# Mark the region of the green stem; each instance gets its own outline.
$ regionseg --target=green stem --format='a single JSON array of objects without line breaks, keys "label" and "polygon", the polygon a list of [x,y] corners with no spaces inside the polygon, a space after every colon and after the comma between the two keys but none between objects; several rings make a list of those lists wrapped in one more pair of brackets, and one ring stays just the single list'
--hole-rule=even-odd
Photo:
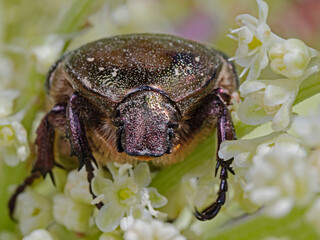
[{"label": "green stem", "polygon": [[212,240],[226,240],[230,239],[234,240],[251,239],[266,239],[269,237],[285,237],[285,239],[297,239],[301,240],[318,239],[318,236],[314,228],[310,225],[304,220],[305,210],[303,209],[294,209],[286,216],[282,218],[275,219],[266,217],[265,215],[259,214],[242,219],[220,227],[221,228],[212,228],[210,223],[206,225],[204,231],[207,234],[205,239]]},{"label": "green stem", "polygon": [[[73,33],[80,30],[80,29],[85,27],[87,20],[88,15],[91,13],[94,8],[93,6],[96,2],[96,0],[76,0],[67,13],[63,19],[58,30],[57,31],[58,34],[68,34]],[[68,47],[71,42],[71,39],[68,39],[65,44],[63,51],[64,53]]]}]

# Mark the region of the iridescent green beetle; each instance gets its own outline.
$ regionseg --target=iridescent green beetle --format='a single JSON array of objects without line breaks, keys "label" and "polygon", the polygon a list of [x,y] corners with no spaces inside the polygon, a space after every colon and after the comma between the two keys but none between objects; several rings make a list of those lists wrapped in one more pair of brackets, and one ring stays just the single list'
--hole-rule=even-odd
[{"label": "iridescent green beetle", "polygon": [[[48,93],[53,107],[42,120],[37,132],[37,158],[30,176],[18,188],[9,203],[11,214],[13,213],[17,196],[37,178],[49,174],[53,180],[52,170],[56,163],[54,157],[54,140],[56,135],[68,137],[66,149],[79,160],[79,169],[85,165],[90,185],[93,177],[93,164],[104,163],[108,160],[124,163],[134,163],[138,161],[152,161],[154,165],[165,166],[183,160],[185,154],[201,140],[217,128],[218,142],[218,150],[222,141],[235,139],[234,127],[227,107],[238,86],[238,81],[234,66],[227,59],[225,55],[220,52],[195,42],[173,36],[157,34],[134,34],[113,37],[92,42],[64,55],[49,71],[47,82]],[[217,201],[201,212],[196,211],[196,217],[201,220],[211,219],[218,213],[226,198],[228,171],[233,172],[229,166],[231,162],[222,161],[217,155],[216,175],[220,167],[220,186]]]}]

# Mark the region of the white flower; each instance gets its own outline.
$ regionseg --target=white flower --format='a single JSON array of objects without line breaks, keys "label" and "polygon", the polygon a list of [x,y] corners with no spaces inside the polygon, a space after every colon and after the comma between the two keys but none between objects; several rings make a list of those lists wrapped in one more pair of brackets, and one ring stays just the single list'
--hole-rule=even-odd
[{"label": "white flower", "polygon": [[18,119],[19,114],[15,116],[11,116],[13,109],[13,104],[14,100],[19,96],[19,92],[15,90],[11,90],[0,90],[0,157],[7,165],[12,166],[16,165],[21,161],[25,161],[29,154],[29,148],[27,138],[27,133],[26,131],[19,121],[21,119]]},{"label": "white flower", "polygon": [[159,240],[157,239],[166,240],[183,240],[187,239],[184,236],[180,235],[179,231],[174,227],[174,225],[162,222],[158,220],[154,220],[146,222],[146,221],[139,220],[139,219],[135,221],[133,225],[129,230],[125,232],[124,237],[125,240]]},{"label": "white flower", "polygon": [[29,148],[27,140],[27,134],[25,129],[20,123],[15,121],[11,121],[7,119],[0,119],[0,155],[8,166],[13,166],[17,165],[21,161],[25,161],[29,154]]},{"label": "white flower", "polygon": [[0,90],[0,119],[3,118],[10,116],[12,113],[14,100],[19,96],[19,91],[15,90],[8,89],[4,90]]},{"label": "white flower", "polygon": [[65,226],[67,229],[79,232],[86,232],[90,225],[93,212],[95,207],[91,205],[92,197],[89,191],[89,184],[87,178],[87,173],[84,167],[80,171],[76,170],[71,171],[68,175],[66,183],[64,187],[64,194],[60,194],[56,195],[53,199],[53,211],[55,220],[59,223]]},{"label": "white flower", "polygon": [[14,216],[19,222],[20,231],[24,235],[28,234],[32,231],[39,228],[46,228],[53,219],[52,214],[52,205],[51,201],[47,198],[35,192],[31,189],[27,188],[23,193],[18,196]]},{"label": "white flower", "polygon": [[47,73],[48,70],[53,63],[58,59],[61,54],[65,41],[61,36],[54,34],[50,34],[46,39],[43,45],[42,45],[32,48],[31,52],[34,57],[35,57],[36,61],[36,63],[37,71],[41,73]]},{"label": "white flower", "polygon": [[[132,168],[128,168],[128,163],[118,169],[116,166],[122,166],[119,164],[108,163],[108,167],[113,177],[113,181],[110,180],[99,175],[96,175],[93,180],[93,191],[96,195],[98,200],[102,200],[104,206],[100,209],[96,218],[96,223],[99,229],[105,232],[109,232],[117,228],[124,217],[128,217],[150,219],[153,217],[162,217],[162,214],[154,209],[164,206],[167,202],[167,199],[159,194],[155,188],[145,188],[150,184],[151,180],[150,171],[148,165],[145,163],[139,163],[132,171]],[[127,228],[132,222],[129,218],[125,218],[122,222],[122,227]],[[92,203],[98,202],[95,199]]]},{"label": "white flower", "polygon": [[301,81],[300,80],[282,79],[277,80],[253,80],[244,82],[240,87],[241,94],[244,98],[244,101],[240,103],[238,110],[238,115],[241,121],[250,125],[256,125],[272,121],[272,129],[276,131],[280,131],[288,129],[291,125],[293,115],[292,110],[292,105],[298,92]]},{"label": "white flower", "polygon": [[294,124],[294,128],[297,133],[302,140],[311,147],[315,147],[320,146],[320,108],[319,108],[317,113],[313,113],[313,114],[307,117],[304,117],[300,116],[295,119]]},{"label": "white flower", "polygon": [[89,191],[89,183],[87,179],[87,173],[84,167],[80,171],[76,170],[71,171],[68,175],[66,185],[65,183],[64,191],[65,195],[78,202],[81,203],[90,205],[92,200],[92,196]]},{"label": "white flower", "polygon": [[[183,177],[181,181],[182,193],[185,197],[188,202],[190,206],[194,207],[194,206],[200,209],[204,207],[211,203],[216,196],[217,190],[213,187],[218,185],[220,179],[214,176],[214,165],[211,159],[203,164],[195,168]],[[184,204],[184,202],[179,199],[178,201]]]},{"label": "white flower", "polygon": [[270,60],[270,65],[271,69],[275,72],[283,75],[289,78],[297,78],[301,77],[304,73],[311,59],[311,51],[305,44],[305,43],[298,39],[289,39],[284,41],[275,43],[270,49],[268,53]]},{"label": "white flower", "polygon": [[247,181],[247,173],[248,169],[252,166],[252,160],[255,154],[256,154],[256,150],[259,145],[263,143],[267,143],[270,145],[276,144],[276,143],[285,141],[285,142],[289,141],[290,142],[295,140],[290,140],[287,134],[275,133],[270,134],[262,137],[251,139],[244,139],[229,141],[225,141],[220,145],[220,149],[218,153],[220,158],[227,160],[234,158],[232,165],[232,168],[236,171],[235,178],[238,182],[242,183]]},{"label": "white flower", "polygon": [[35,230],[28,235],[23,238],[22,240],[53,240],[52,236],[50,234],[47,230],[43,229],[39,229]]},{"label": "white flower", "polygon": [[[77,202],[62,194],[59,194],[54,197],[53,202],[53,211],[54,219],[59,223],[64,225],[67,229],[79,232],[85,232],[89,227],[90,219],[93,213],[93,206]],[[88,194],[89,196],[89,191]]]},{"label": "white flower", "polygon": [[274,43],[276,41],[281,41],[281,39],[271,32],[270,28],[266,23],[268,11],[268,6],[265,2],[261,0],[257,0],[259,11],[259,19],[247,14],[242,14],[236,17],[236,21],[240,28],[232,30],[231,31],[232,34],[236,34],[239,36],[228,35],[232,38],[238,41],[238,48],[234,57],[229,60],[235,60],[235,62],[245,68],[240,75],[241,78],[249,69],[247,80],[254,80],[258,78],[260,74],[261,70],[267,67],[269,61],[267,53],[269,49]]},{"label": "white flower", "polygon": [[319,219],[320,211],[320,197],[318,197],[314,202],[310,208],[308,210],[305,216],[307,221],[312,224],[319,233],[320,233],[320,217]]},{"label": "white flower", "polygon": [[246,81],[241,85],[239,89],[242,97],[244,97],[244,101],[239,104],[238,111],[238,116],[240,120],[249,125],[256,125],[272,121],[272,129],[276,131],[282,131],[290,128],[293,119],[292,106],[299,91],[299,88],[302,82],[314,73],[319,71],[320,66],[314,65],[306,70],[301,78],[293,79],[262,80],[256,80]]}]

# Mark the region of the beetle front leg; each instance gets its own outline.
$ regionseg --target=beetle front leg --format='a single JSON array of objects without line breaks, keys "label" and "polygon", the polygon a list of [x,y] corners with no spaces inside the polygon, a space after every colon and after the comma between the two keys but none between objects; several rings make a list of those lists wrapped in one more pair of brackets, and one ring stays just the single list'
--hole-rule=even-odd
[{"label": "beetle front leg", "polygon": [[[68,104],[67,109],[67,135],[70,141],[71,149],[71,156],[76,156],[79,161],[79,166],[78,170],[85,166],[87,174],[87,178],[89,183],[89,190],[94,199],[96,197],[92,190],[92,180],[94,176],[94,168],[92,162],[98,167],[95,159],[92,154],[92,153],[86,134],[85,126],[83,120],[84,114],[91,112],[89,108],[90,104],[84,98],[77,93],[74,93],[71,97]],[[103,207],[102,206],[102,202],[95,205],[99,208]]]},{"label": "beetle front leg", "polygon": [[11,218],[13,219],[13,214],[15,207],[17,197],[22,193],[23,193],[26,187],[32,185],[34,180],[42,176],[44,179],[48,172],[54,184],[55,184],[53,175],[52,170],[55,165],[60,166],[59,164],[55,163],[54,158],[54,150],[55,128],[64,128],[65,124],[66,109],[64,105],[56,105],[51,111],[44,116],[37,130],[37,136],[36,140],[37,150],[37,159],[35,163],[32,168],[31,175],[26,178],[22,184],[18,186],[15,192],[10,199],[8,204]]},{"label": "beetle front leg", "polygon": [[203,114],[208,114],[205,116],[209,117],[211,116],[217,118],[217,134],[218,140],[217,155],[217,159],[216,170],[215,174],[217,174],[219,167],[221,168],[220,173],[220,183],[218,195],[216,201],[205,209],[200,212],[196,209],[195,212],[195,216],[200,220],[204,221],[209,220],[215,217],[219,212],[221,208],[224,204],[226,200],[226,193],[228,189],[228,185],[227,181],[228,175],[229,170],[233,175],[234,173],[230,165],[233,159],[228,161],[224,161],[218,157],[218,153],[221,143],[226,140],[232,140],[236,139],[235,131],[229,111],[227,107],[219,97],[211,94],[209,101],[207,102],[209,107],[204,110]]}]

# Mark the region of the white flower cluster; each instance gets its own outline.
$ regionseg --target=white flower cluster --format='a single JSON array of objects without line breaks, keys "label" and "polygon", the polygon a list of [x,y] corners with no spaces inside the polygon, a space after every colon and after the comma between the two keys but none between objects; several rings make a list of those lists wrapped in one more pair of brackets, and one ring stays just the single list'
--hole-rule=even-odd
[{"label": "white flower cluster", "polygon": [[[250,125],[257,125],[271,121],[274,132],[268,135],[252,139],[245,139],[223,142],[220,147],[219,156],[226,160],[234,158],[232,166],[235,171],[235,181],[240,185],[242,190],[241,194],[242,202],[243,197],[257,209],[259,208],[270,217],[282,217],[289,213],[294,207],[304,207],[316,200],[307,215],[307,219],[320,229],[318,217],[320,213],[319,200],[316,199],[320,189],[320,114],[309,117],[301,117],[293,118],[292,107],[302,82],[319,70],[320,56],[319,52],[306,46],[303,42],[297,39],[283,39],[271,32],[270,27],[265,23],[268,11],[268,6],[263,0],[257,0],[259,11],[259,20],[245,13],[236,18],[240,28],[230,31],[238,37],[232,37],[238,41],[238,48],[234,60],[245,69],[239,76],[243,77],[248,72],[247,77],[240,87],[240,92],[243,99],[238,108],[239,119]],[[269,71],[269,76],[274,76],[274,79],[262,80],[258,79],[264,71]],[[289,129],[293,123],[298,136],[293,136],[284,131]]]},{"label": "white flower cluster", "polygon": [[[158,193],[156,189],[151,187],[147,187],[151,181],[151,177],[149,167],[147,163],[139,163],[134,167],[130,164],[107,163],[108,171],[100,169],[95,171],[95,176],[92,183],[93,191],[97,197],[92,200],[92,196],[89,191],[89,185],[85,168],[80,171],[74,170],[69,173],[66,178],[65,175],[55,171],[55,176],[59,186],[53,189],[48,184],[52,184],[48,180],[31,188],[27,188],[23,193],[18,196],[14,217],[19,221],[20,232],[24,235],[30,234],[27,239],[32,238],[45,233],[34,231],[37,229],[43,229],[54,223],[58,223],[71,231],[84,234],[93,231],[104,232],[99,239],[117,239],[125,233],[123,232],[130,231],[124,239],[134,239],[135,234],[143,234],[142,230],[148,229],[148,234],[154,239],[160,236],[165,237],[162,239],[184,239],[173,225],[163,223],[155,218],[164,220],[167,215],[155,209],[160,208],[167,204],[167,199]],[[94,205],[101,202],[105,205],[98,210]],[[64,190],[59,191],[62,185]]]},{"label": "white flower cluster", "polygon": [[[309,154],[308,159],[312,166],[317,172],[320,177],[320,139],[318,134],[320,133],[320,107],[317,113],[313,113],[313,114],[307,117],[298,117],[294,123],[294,128],[297,133],[304,143],[309,146],[311,150]],[[320,181],[319,176],[316,182],[313,183],[318,187],[317,192],[318,193],[316,198],[306,214],[306,218],[310,223],[314,225],[316,230],[320,232],[320,222],[319,218],[320,210],[320,186],[319,188]]]},{"label": "white flower cluster", "polygon": [[[240,120],[249,125],[257,125],[271,121],[273,130],[278,131],[287,130],[291,125],[293,113],[292,112],[292,106],[299,90],[301,83],[311,75],[320,70],[320,53],[312,48],[306,46],[301,40],[295,39],[283,39],[271,32],[270,28],[266,23],[268,11],[268,6],[263,0],[257,0],[259,11],[259,19],[247,14],[241,14],[235,19],[240,28],[231,30],[232,35],[228,35],[238,42],[238,48],[234,57],[229,58],[244,68],[239,77],[243,77],[248,72],[245,81],[240,87],[241,96],[245,99],[239,104],[238,115]],[[271,79],[266,79],[260,80],[259,77],[264,69],[273,71],[275,77]]]}]

